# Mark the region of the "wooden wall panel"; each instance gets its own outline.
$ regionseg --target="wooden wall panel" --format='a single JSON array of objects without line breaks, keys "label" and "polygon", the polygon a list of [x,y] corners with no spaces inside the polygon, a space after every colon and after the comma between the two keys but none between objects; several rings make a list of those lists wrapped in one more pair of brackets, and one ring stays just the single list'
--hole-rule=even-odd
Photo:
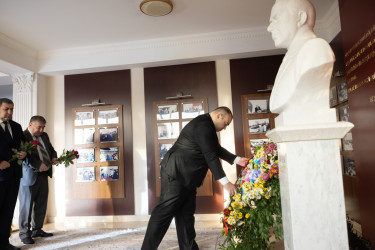
[{"label": "wooden wall panel", "polygon": [[[192,95],[194,99],[203,98],[207,98],[208,102],[208,110],[210,111],[218,106],[215,65],[214,61],[204,63],[188,64],[171,66],[148,68],[144,68],[145,92],[146,126],[147,154],[147,158],[149,197],[149,213],[158,203],[160,198],[156,197],[155,182],[155,162],[154,129],[153,124],[154,120],[153,113],[153,102],[165,100],[166,97],[175,96],[179,92]],[[213,183],[214,196],[210,197],[197,197],[197,206],[196,213],[219,213],[223,207],[223,197],[221,184],[215,180]]]},{"label": "wooden wall panel", "polygon": [[73,166],[67,169],[66,174],[66,212],[67,216],[77,216],[130,215],[134,215],[134,191],[133,168],[133,146],[131,102],[130,75],[130,70],[124,70],[120,71],[106,72],[65,76],[65,132],[66,148],[72,148],[73,143],[72,126],[72,108],[81,107],[81,105],[91,103],[93,99],[99,98],[102,102],[109,104],[118,104],[122,105],[123,111],[123,154],[124,158],[125,172],[120,174],[119,178],[125,178],[125,198],[109,199],[74,199],[72,184],[74,176]]},{"label": "wooden wall panel", "polygon": [[375,134],[375,31],[375,0],[339,0],[340,17],[341,21],[344,56],[346,67],[346,78],[348,87],[350,114],[351,120],[355,126],[352,131],[353,133],[353,143],[355,151],[355,159],[357,187],[359,201],[362,230],[363,234],[371,240],[375,242],[375,200],[373,196],[375,189],[374,181],[375,177],[375,170],[374,166],[375,160],[374,148]]}]

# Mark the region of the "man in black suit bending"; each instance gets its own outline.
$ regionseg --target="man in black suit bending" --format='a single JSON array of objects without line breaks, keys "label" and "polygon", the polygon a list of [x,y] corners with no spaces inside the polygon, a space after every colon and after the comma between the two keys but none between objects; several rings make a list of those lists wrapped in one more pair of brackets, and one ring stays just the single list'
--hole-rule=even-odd
[{"label": "man in black suit bending", "polygon": [[[19,188],[20,180],[22,176],[22,167],[17,164],[17,160],[10,163],[8,162],[13,156],[12,148],[19,149],[21,141],[26,141],[20,124],[16,123],[12,119],[14,104],[10,99],[2,98],[0,100],[0,250],[11,249],[19,249],[9,243],[10,231]],[[27,153],[25,152],[18,152],[18,159],[24,159]]]},{"label": "man in black suit bending", "polygon": [[230,109],[226,107],[220,107],[207,114],[200,115],[188,123],[181,132],[180,136],[173,146],[165,155],[161,164],[161,191],[160,202],[154,209],[151,215],[142,247],[143,250],[152,250],[157,249],[169,226],[173,218],[175,218],[178,240],[180,249],[199,249],[195,241],[194,217],[196,201],[196,188],[202,184],[208,170],[210,169],[215,179],[219,181],[228,192],[232,196],[237,188],[228,180],[220,162],[220,158],[232,164],[234,163],[244,166],[249,159],[238,157],[220,146],[216,132],[218,132],[226,128],[232,122],[232,113]]}]

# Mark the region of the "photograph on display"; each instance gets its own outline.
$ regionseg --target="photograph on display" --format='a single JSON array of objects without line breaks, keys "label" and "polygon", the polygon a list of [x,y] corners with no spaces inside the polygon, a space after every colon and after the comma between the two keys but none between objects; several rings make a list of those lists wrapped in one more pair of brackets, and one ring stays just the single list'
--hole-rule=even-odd
[{"label": "photograph on display", "polygon": [[265,113],[269,113],[269,100],[267,99],[256,99],[254,100],[248,100],[248,114]]},{"label": "photograph on display", "polygon": [[119,123],[118,109],[114,109],[112,110],[99,110],[98,120],[98,124],[115,124]]},{"label": "photograph on display", "polygon": [[90,125],[95,125],[94,111],[81,111],[83,112],[78,111],[77,113],[76,111],[75,126]]},{"label": "photograph on display", "polygon": [[160,159],[163,159],[165,154],[166,154],[169,149],[174,145],[170,143],[168,144],[161,143],[159,144],[160,152]]},{"label": "photograph on display", "polygon": [[178,137],[179,135],[179,124],[178,122],[174,122],[172,123],[158,123],[157,125],[158,139],[174,139]]},{"label": "photograph on display", "polygon": [[109,148],[100,148],[100,160],[101,162],[112,161],[118,161],[119,157],[118,151],[118,147],[111,147]]},{"label": "photograph on display", "polygon": [[340,121],[345,121],[350,122],[350,116],[349,105],[345,105],[345,106],[339,108],[339,113]]},{"label": "photograph on display", "polygon": [[77,150],[79,154],[79,158],[77,158],[77,163],[78,163],[95,162],[95,157],[94,148],[78,148]]},{"label": "photograph on display", "polygon": [[175,119],[179,119],[179,113],[177,108],[177,104],[172,104],[174,105],[158,105],[157,108],[157,120],[166,120]]},{"label": "photograph on display", "polygon": [[354,159],[353,159],[349,157],[343,157],[344,171],[344,173],[348,176],[352,177],[356,177],[356,174],[355,163]]},{"label": "photograph on display", "polygon": [[100,128],[100,142],[114,142],[118,141],[118,128]]},{"label": "photograph on display", "polygon": [[249,133],[252,134],[261,134],[265,133],[270,130],[270,123],[269,118],[265,118],[263,119],[250,119],[248,120],[249,128]]},{"label": "photograph on display", "polygon": [[342,143],[343,151],[353,151],[353,145],[352,136],[352,132],[348,132],[342,139]]},{"label": "photograph on display", "polygon": [[117,181],[119,178],[118,166],[112,166],[102,167],[101,165],[100,170],[100,180],[103,181]]},{"label": "photograph on display", "polygon": [[250,139],[250,144],[251,154],[254,154],[254,151],[255,147],[259,146],[263,146],[264,143],[268,143],[271,141],[268,139]]},{"label": "photograph on display", "polygon": [[346,82],[342,82],[341,84],[337,85],[337,89],[338,101],[340,103],[344,102],[348,100],[348,95],[347,86]]},{"label": "photograph on display", "polygon": [[335,85],[334,87],[332,87],[330,88],[329,97],[330,103],[330,107],[332,107],[338,104],[337,89]]},{"label": "photograph on display", "polygon": [[95,129],[93,128],[85,128],[83,129],[75,129],[75,133],[74,136],[75,140],[75,144],[85,144],[94,143],[94,137]]},{"label": "photograph on display", "polygon": [[88,182],[95,181],[95,167],[78,167],[80,168],[76,168],[76,182]]},{"label": "photograph on display", "polygon": [[200,103],[185,103],[183,104],[182,119],[194,118],[197,117],[197,116],[205,113],[203,107],[203,103],[199,102]]}]

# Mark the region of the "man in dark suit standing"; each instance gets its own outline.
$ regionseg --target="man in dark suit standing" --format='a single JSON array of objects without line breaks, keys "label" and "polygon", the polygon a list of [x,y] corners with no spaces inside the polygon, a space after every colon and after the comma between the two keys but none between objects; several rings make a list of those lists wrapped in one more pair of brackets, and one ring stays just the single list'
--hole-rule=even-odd
[{"label": "man in dark suit standing", "polygon": [[[26,140],[23,134],[21,125],[11,120],[12,119],[14,104],[10,99],[2,98],[0,100],[0,175],[0,250],[11,249],[19,249],[9,243],[10,231],[19,188],[20,179],[22,176],[22,172],[21,167],[16,163],[18,161],[8,162],[13,156],[12,148],[19,149],[21,140],[26,141]],[[24,159],[28,153],[25,152],[18,152],[18,159]]]},{"label": "man in dark suit standing", "polygon": [[152,250],[157,249],[169,226],[173,218],[175,218],[178,240],[180,249],[198,249],[195,239],[194,217],[196,200],[196,188],[202,184],[208,170],[210,169],[215,179],[220,181],[224,188],[228,191],[230,195],[234,194],[236,189],[234,185],[228,180],[220,162],[220,158],[232,164],[234,163],[244,166],[249,159],[238,157],[220,146],[216,132],[218,132],[226,128],[232,122],[232,113],[230,109],[226,107],[220,107],[209,113],[201,115],[192,120],[185,126],[176,142],[166,154],[161,163],[161,191],[160,202],[154,209],[151,215],[142,247],[143,250]]},{"label": "man in dark suit standing", "polygon": [[[19,234],[21,241],[25,244],[33,244],[34,240],[31,238],[40,237],[49,237],[53,235],[42,230],[47,208],[48,194],[48,176],[52,179],[52,164],[57,164],[57,154],[51,143],[47,133],[44,132],[46,121],[44,117],[40,116],[33,116],[30,121],[28,128],[23,132],[27,140],[37,140],[39,143],[37,150],[28,157],[28,163],[24,162],[22,169],[23,169],[23,177],[21,181],[19,196],[20,203],[19,222],[19,226],[20,230]],[[38,172],[34,172],[34,170],[38,170]]]}]

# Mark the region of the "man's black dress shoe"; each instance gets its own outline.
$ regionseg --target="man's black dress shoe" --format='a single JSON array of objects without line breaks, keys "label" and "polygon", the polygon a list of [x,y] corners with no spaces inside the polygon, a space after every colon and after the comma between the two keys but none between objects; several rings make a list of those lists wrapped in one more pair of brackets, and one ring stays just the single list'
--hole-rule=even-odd
[{"label": "man's black dress shoe", "polygon": [[28,237],[21,239],[22,243],[27,244],[34,244],[35,243],[33,239],[31,237]]},{"label": "man's black dress shoe", "polygon": [[52,233],[48,233],[42,230],[40,230],[32,232],[32,238],[41,237],[50,237],[54,235]]}]

